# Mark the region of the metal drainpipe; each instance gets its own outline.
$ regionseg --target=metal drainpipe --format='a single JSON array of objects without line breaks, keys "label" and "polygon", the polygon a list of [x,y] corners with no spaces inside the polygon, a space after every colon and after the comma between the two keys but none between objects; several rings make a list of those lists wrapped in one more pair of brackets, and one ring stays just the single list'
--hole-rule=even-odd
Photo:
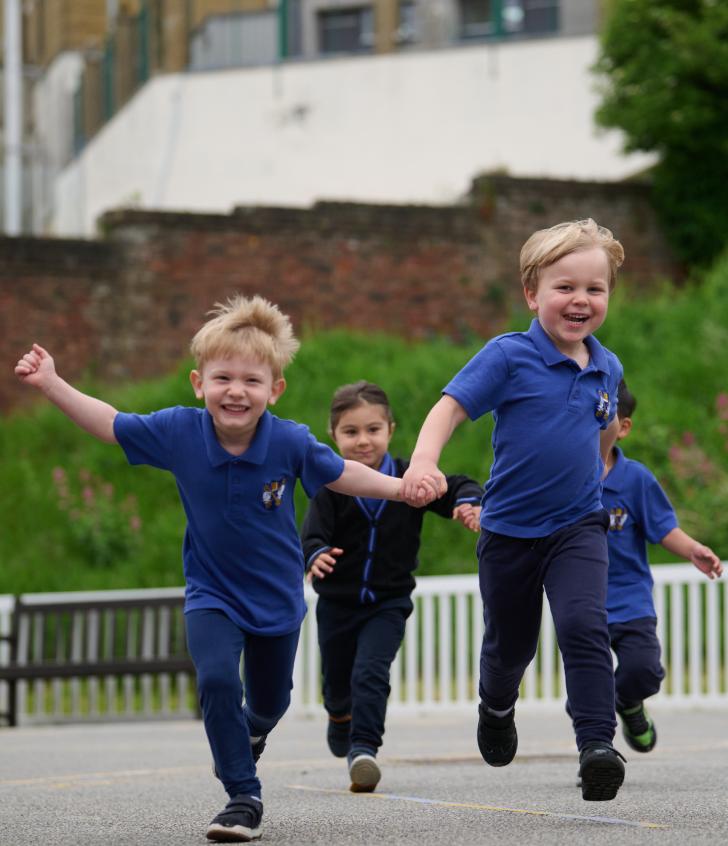
[{"label": "metal drainpipe", "polygon": [[5,202],[4,206],[6,234],[13,236],[20,235],[22,228],[22,138],[23,116],[22,63],[22,26],[20,0],[4,0],[4,85],[5,117],[4,121],[5,147],[4,163],[5,169]]}]

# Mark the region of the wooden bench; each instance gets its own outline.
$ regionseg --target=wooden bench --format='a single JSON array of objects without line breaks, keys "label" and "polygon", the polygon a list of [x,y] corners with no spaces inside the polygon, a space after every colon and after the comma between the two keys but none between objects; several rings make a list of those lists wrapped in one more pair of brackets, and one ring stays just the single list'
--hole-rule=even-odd
[{"label": "wooden bench", "polygon": [[[6,643],[6,661],[0,661],[0,684],[4,682],[6,690],[6,709],[0,715],[11,727],[25,721],[25,699],[32,695],[35,715],[53,721],[121,716],[191,716],[189,706],[176,708],[170,703],[191,700],[194,687],[194,667],[187,651],[182,610],[184,601],[182,588],[156,591],[105,591],[97,593],[29,594],[17,597],[12,613],[10,633],[0,637]],[[181,682],[171,694],[173,683]]]}]

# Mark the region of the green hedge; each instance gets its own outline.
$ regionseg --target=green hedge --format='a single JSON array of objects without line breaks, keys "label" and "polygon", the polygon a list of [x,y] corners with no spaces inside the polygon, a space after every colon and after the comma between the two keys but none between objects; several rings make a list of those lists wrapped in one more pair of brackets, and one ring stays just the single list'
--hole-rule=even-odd
[{"label": "green hedge", "polygon": [[[0,496],[4,528],[0,536],[0,592],[163,586],[182,583],[180,556],[184,519],[172,478],[164,472],[128,466],[120,449],[96,442],[76,429],[56,410],[41,403],[32,411],[3,417],[0,426],[0,459],[3,479]],[[728,555],[728,298],[728,259],[723,259],[703,281],[678,290],[666,284],[660,293],[641,300],[632,295],[626,282],[617,291],[599,338],[622,358],[628,383],[638,399],[633,432],[624,444],[626,453],[648,464],[664,484],[677,509],[684,528],[715,548],[721,557]],[[274,411],[307,424],[319,438],[326,440],[327,410],[334,387],[363,377],[379,383],[388,391],[398,423],[391,450],[408,456],[423,419],[445,383],[483,344],[479,338],[462,347],[440,339],[414,345],[397,338],[334,332],[305,335],[301,351],[287,373],[289,387]],[[425,521],[420,573],[475,572],[475,534],[431,514]],[[184,362],[177,373],[157,381],[112,388],[87,383],[83,387],[124,410],[143,411],[194,401],[188,379],[189,362]],[[460,427],[443,454],[442,468],[449,472],[467,472],[483,482],[490,463],[490,418]],[[526,329],[530,318],[525,311],[512,315],[513,328]],[[300,519],[306,508],[305,498],[299,489],[297,504]],[[657,562],[671,560],[659,547],[652,555]],[[54,350],[60,372],[64,371],[62,352]]]}]

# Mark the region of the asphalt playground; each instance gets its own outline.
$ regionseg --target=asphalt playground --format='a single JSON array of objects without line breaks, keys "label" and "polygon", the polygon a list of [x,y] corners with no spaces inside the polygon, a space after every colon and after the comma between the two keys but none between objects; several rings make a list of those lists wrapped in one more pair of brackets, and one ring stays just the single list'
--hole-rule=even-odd
[{"label": "asphalt playground", "polygon": [[[654,844],[658,846],[728,843],[728,710],[653,710],[659,736],[658,747],[648,755],[631,754],[618,736],[617,746],[628,758],[626,781],[614,802],[586,803],[575,785],[577,757],[569,722],[559,710],[517,712],[520,746],[516,759],[508,768],[490,769],[479,757],[475,741],[476,714],[468,712],[390,718],[380,759],[383,777],[376,794],[350,794],[345,764],[327,752],[324,719],[286,717],[271,737],[258,769],[263,783],[264,818],[262,842],[282,846],[305,844],[483,844],[552,844],[561,846]],[[134,846],[138,844],[203,846],[207,823],[226,802],[222,788],[212,776],[203,725],[195,720],[0,729],[0,844],[41,844],[49,846]]]}]

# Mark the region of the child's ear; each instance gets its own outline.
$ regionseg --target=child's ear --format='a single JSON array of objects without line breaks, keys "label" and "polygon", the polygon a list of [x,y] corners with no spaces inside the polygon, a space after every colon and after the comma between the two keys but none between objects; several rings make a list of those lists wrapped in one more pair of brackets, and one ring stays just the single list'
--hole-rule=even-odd
[{"label": "child's ear", "polygon": [[286,382],[284,378],[277,379],[279,380],[274,380],[271,389],[271,391],[268,402],[269,405],[274,405],[286,389]]},{"label": "child's ear", "polygon": [[198,370],[192,370],[189,377],[196,399],[204,399],[204,394],[202,388],[202,377]]},{"label": "child's ear", "polygon": [[625,417],[623,418],[619,418],[619,429],[617,435],[617,439],[620,440],[626,437],[630,433],[632,426],[632,419],[629,417]]},{"label": "child's ear", "polygon": [[538,308],[536,300],[536,291],[531,289],[524,285],[523,290],[524,294],[529,310],[536,312]]}]

